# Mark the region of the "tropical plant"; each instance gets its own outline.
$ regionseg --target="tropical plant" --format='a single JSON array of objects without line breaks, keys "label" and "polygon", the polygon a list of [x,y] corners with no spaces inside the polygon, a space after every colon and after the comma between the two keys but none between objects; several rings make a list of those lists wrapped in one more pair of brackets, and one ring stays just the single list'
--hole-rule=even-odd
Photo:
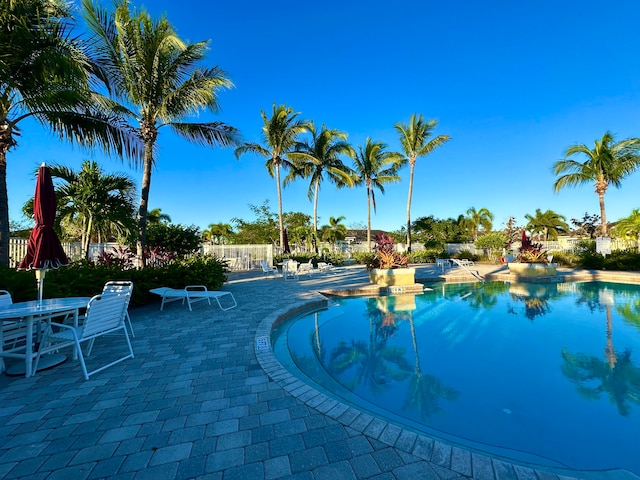
[{"label": "tropical plant", "polygon": [[270,176],[275,177],[277,189],[280,248],[284,247],[284,228],[282,204],[280,172],[280,168],[292,168],[292,164],[287,155],[298,145],[298,136],[306,132],[308,123],[303,120],[297,119],[299,112],[294,112],[292,108],[282,105],[273,104],[272,115],[268,117],[266,111],[260,111],[263,123],[262,132],[263,145],[249,142],[242,144],[235,149],[235,154],[238,159],[245,153],[250,152],[267,158],[265,166]]},{"label": "tropical plant", "polygon": [[629,216],[619,220],[611,230],[612,234],[617,237],[628,238],[632,238],[636,240],[640,239],[640,209],[634,209]]},{"label": "tropical plant", "polygon": [[548,241],[550,236],[552,240],[557,240],[559,234],[569,232],[569,227],[564,216],[550,210],[543,212],[539,209],[536,209],[535,215],[526,214],[525,218],[528,222],[525,227],[525,229],[531,232],[532,236],[538,233],[538,240],[545,239],[543,240]]},{"label": "tropical plant", "polygon": [[492,224],[494,216],[488,209],[484,208],[477,210],[473,206],[466,211],[465,221],[474,241],[478,240],[479,230],[481,226],[485,233],[492,231]]},{"label": "tropical plant", "polygon": [[[134,213],[135,183],[127,174],[105,174],[95,161],[84,160],[78,173],[70,168],[55,164],[50,166],[52,178],[60,180],[55,188],[57,200],[57,222],[66,227],[77,226],[81,236],[81,249],[83,258],[88,259],[90,242],[95,239],[100,242],[111,237],[126,237],[135,231]],[[25,215],[33,216],[33,199],[30,199],[23,208]]]},{"label": "tropical plant", "polygon": [[354,160],[355,185],[365,185],[367,194],[367,249],[371,252],[371,206],[373,204],[374,214],[376,210],[375,191],[376,187],[380,192],[384,194],[384,187],[386,184],[401,181],[397,173],[402,161],[402,157],[398,153],[385,151],[386,145],[381,142],[372,141],[371,138],[367,138],[364,147],[360,146]]},{"label": "tropical plant", "polygon": [[537,243],[533,243],[530,238],[523,229],[522,233],[521,246],[515,261],[521,263],[541,263],[548,264],[547,251],[543,249],[542,245]]},{"label": "tropical plant", "polygon": [[585,236],[591,239],[596,239],[598,229],[597,225],[600,220],[600,215],[590,214],[586,211],[581,219],[574,218],[570,220],[571,224],[577,229],[576,234],[581,237]]},{"label": "tropical plant", "polygon": [[227,241],[234,232],[230,224],[224,223],[218,223],[214,224],[210,224],[207,229],[202,232],[203,239],[207,239],[214,243],[219,244],[225,243],[225,239]]},{"label": "tropical plant", "polygon": [[374,248],[374,255],[371,262],[366,265],[367,270],[374,268],[386,269],[407,268],[408,266],[408,256],[395,251],[393,239],[389,236],[383,233],[376,236],[375,239],[376,244]]},{"label": "tropical plant", "polygon": [[309,178],[308,199],[313,198],[314,205],[313,222],[314,232],[318,232],[317,215],[319,192],[322,181],[326,178],[340,188],[347,186],[352,187],[354,184],[353,171],[340,160],[340,155],[346,155],[352,158],[355,154],[353,147],[346,142],[347,134],[334,129],[327,129],[323,124],[319,132],[312,121],[307,127],[312,137],[310,142],[306,141],[299,143],[294,151],[288,154],[293,163],[294,167],[284,180],[284,186],[298,177]]},{"label": "tropical plant", "polygon": [[[584,144],[578,144],[568,147],[564,159],[556,162],[553,167],[554,174],[560,176],[553,185],[556,192],[567,186],[575,186],[594,181],[595,191],[599,198],[601,225],[601,233],[602,237],[607,237],[607,224],[604,197],[607,190],[610,185],[620,188],[623,179],[637,169],[640,164],[640,138],[631,138],[617,142],[611,132],[605,132],[601,139],[596,141],[593,150]],[[582,163],[569,157],[580,155],[586,156],[586,160]]]},{"label": "tropical plant", "polygon": [[183,121],[205,109],[215,113],[219,110],[217,90],[233,86],[223,71],[217,67],[208,68],[197,66],[204,59],[208,42],[186,43],[180,39],[166,18],[154,20],[144,10],[132,17],[127,0],[116,0],[113,14],[100,8],[91,0],[83,0],[87,24],[94,37],[92,52],[96,74],[105,84],[122,118],[131,123],[131,128],[144,146],[143,172],[138,220],[137,256],[143,267],[144,263],[149,195],[152,168],[157,165],[157,139],[160,128],[168,126],[178,135],[188,141],[201,145],[216,146],[235,146],[239,141],[239,133],[236,129],[221,122],[188,123]]},{"label": "tropical plant", "polygon": [[344,240],[348,230],[346,226],[341,222],[345,220],[345,216],[341,216],[337,217],[329,217],[329,224],[322,226],[320,236],[322,240],[334,244],[339,240]]},{"label": "tropical plant", "polygon": [[155,208],[148,211],[147,216],[147,224],[171,223],[172,219],[168,214],[163,214],[160,208]]},{"label": "tropical plant", "polygon": [[94,100],[98,97],[90,91],[90,82],[83,42],[71,32],[74,25],[69,4],[62,0],[9,0],[0,2],[0,265],[8,265],[9,224],[8,211],[8,198],[6,182],[7,152],[18,145],[17,139],[22,133],[19,125],[25,120],[32,118],[67,140],[90,148],[99,147],[109,154],[114,154],[120,157],[135,155],[137,139],[112,116],[100,109]]},{"label": "tropical plant", "polygon": [[406,234],[408,249],[409,253],[411,250],[411,206],[415,166],[417,158],[425,156],[433,152],[438,147],[450,140],[449,135],[439,135],[429,140],[437,124],[437,120],[432,120],[424,121],[422,114],[418,116],[413,114],[408,123],[399,122],[395,124],[395,128],[398,133],[403,152],[406,157],[403,161],[408,163],[410,167],[409,185],[406,218]]}]

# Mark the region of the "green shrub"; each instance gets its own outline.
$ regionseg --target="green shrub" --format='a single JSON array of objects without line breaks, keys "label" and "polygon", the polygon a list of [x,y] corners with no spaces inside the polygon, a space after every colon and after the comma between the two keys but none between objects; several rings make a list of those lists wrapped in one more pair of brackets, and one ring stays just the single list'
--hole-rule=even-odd
[{"label": "green shrub", "polygon": [[375,258],[375,256],[373,252],[355,252],[353,255],[353,259],[359,264],[369,265],[373,263]]},{"label": "green shrub", "polygon": [[430,248],[423,250],[416,251],[412,251],[409,255],[409,263],[435,263],[437,258],[442,258],[447,257],[447,253],[444,249],[436,247],[437,248]]},{"label": "green shrub", "polygon": [[640,254],[635,250],[631,250],[615,251],[608,255],[604,259],[604,267],[606,270],[629,271],[636,271],[640,270]]},{"label": "green shrub", "polygon": [[602,269],[604,265],[604,256],[598,253],[593,252],[589,251],[585,251],[578,254],[578,266],[585,269]]},{"label": "green shrub", "polygon": [[[47,271],[44,283],[44,298],[63,297],[90,297],[102,292],[104,284],[110,280],[130,280],[135,284],[130,305],[143,305],[156,298],[149,294],[149,289],[162,286],[177,288],[183,288],[188,285],[205,285],[212,290],[221,287],[226,280],[227,267],[224,261],[210,256],[198,255],[191,258],[176,261],[164,267],[150,267],[140,270],[122,270],[115,266],[97,265],[86,262],[79,262],[54,270]],[[4,267],[0,269],[0,288],[10,292],[14,302],[33,300],[37,298],[37,291],[34,271],[18,271]]]},{"label": "green shrub", "polygon": [[549,251],[548,254],[553,254],[553,258],[552,262],[556,263],[560,266],[569,267],[576,267],[579,263],[579,258],[578,254],[568,252],[554,251]]},{"label": "green shrub", "polygon": [[475,261],[476,261],[480,258],[478,256],[473,254],[471,251],[467,250],[460,250],[460,251],[453,255],[452,258],[463,259]]}]

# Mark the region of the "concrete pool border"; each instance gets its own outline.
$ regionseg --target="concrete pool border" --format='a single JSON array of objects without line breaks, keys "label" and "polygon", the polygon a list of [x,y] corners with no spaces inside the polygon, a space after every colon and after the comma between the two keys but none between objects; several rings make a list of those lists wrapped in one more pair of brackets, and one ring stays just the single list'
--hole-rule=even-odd
[{"label": "concrete pool border", "polygon": [[[260,322],[255,335],[255,354],[260,365],[266,374],[282,388],[304,404],[354,430],[387,445],[467,477],[475,479],[524,479],[565,480],[577,478],[586,479],[628,480],[640,478],[633,473],[623,470],[595,471],[581,471],[545,467],[498,457],[446,442],[431,436],[418,433],[358,409],[318,390],[293,374],[280,363],[270,347],[272,330],[281,324],[298,316],[324,308],[328,305],[327,294],[344,295],[344,288],[311,293],[307,299],[299,301],[295,305],[275,311]],[[607,281],[640,284],[640,276],[623,272],[602,272],[572,271],[560,273],[552,279],[544,279],[553,282]],[[490,280],[509,281],[501,277],[506,274],[492,273]],[[361,294],[371,295],[371,289],[363,288]],[[358,288],[349,290],[350,295],[359,292]],[[431,281],[444,280],[440,278]]]}]

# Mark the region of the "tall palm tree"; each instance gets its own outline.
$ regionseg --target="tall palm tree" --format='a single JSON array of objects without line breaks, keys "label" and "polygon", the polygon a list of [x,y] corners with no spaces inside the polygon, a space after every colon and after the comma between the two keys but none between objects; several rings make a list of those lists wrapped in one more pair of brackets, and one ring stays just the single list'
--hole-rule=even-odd
[{"label": "tall palm tree", "polygon": [[171,217],[167,214],[162,213],[161,208],[155,208],[148,211],[147,218],[147,223],[152,224],[171,223],[172,220]]},{"label": "tall palm tree", "polygon": [[402,156],[395,152],[386,152],[386,143],[373,141],[367,137],[364,148],[359,145],[358,152],[354,157],[355,185],[365,185],[367,194],[367,250],[371,252],[371,204],[376,213],[375,191],[376,187],[384,195],[384,186],[387,184],[400,181],[400,177],[397,173],[402,163]]},{"label": "tall palm tree", "polygon": [[429,140],[432,135],[432,131],[437,125],[437,120],[432,120],[424,121],[422,114],[418,116],[413,114],[408,123],[399,122],[395,124],[395,128],[399,135],[404,155],[406,156],[405,161],[409,163],[410,169],[409,185],[406,220],[407,242],[408,251],[411,251],[411,206],[415,165],[417,158],[430,154],[438,147],[450,140],[449,135],[439,135]]},{"label": "tall palm tree", "polygon": [[[595,191],[599,198],[601,222],[601,236],[607,236],[607,225],[604,198],[607,188],[611,185],[620,188],[622,180],[636,169],[640,164],[640,138],[631,138],[617,142],[612,133],[606,131],[600,140],[596,140],[593,150],[584,144],[578,144],[568,147],[564,159],[556,162],[553,167],[554,174],[560,176],[553,185],[556,192],[567,186],[574,186],[594,181]],[[569,157],[580,154],[587,158],[582,163]]]},{"label": "tall palm tree", "polygon": [[[62,181],[56,186],[57,208],[58,212],[57,219],[62,225],[77,225],[81,233],[81,246],[83,258],[88,259],[90,242],[95,239],[99,240],[112,235],[127,236],[136,229],[134,217],[136,188],[134,180],[124,174],[106,174],[95,161],[84,160],[79,171],[60,165],[50,165],[52,178]],[[33,198],[22,209],[30,217],[33,213]]]},{"label": "tall palm tree", "polygon": [[245,153],[250,152],[267,158],[265,167],[271,176],[275,177],[277,188],[280,245],[282,249],[284,242],[284,227],[282,206],[280,168],[292,168],[292,164],[287,155],[293,151],[298,142],[298,136],[306,131],[308,122],[298,119],[299,112],[294,112],[292,108],[286,106],[273,104],[272,115],[268,117],[266,111],[261,111],[263,123],[262,136],[263,145],[249,142],[243,144],[235,149],[235,154],[238,159]]},{"label": "tall palm tree", "polygon": [[536,233],[544,238],[545,241],[548,241],[550,236],[553,240],[557,240],[559,234],[568,232],[570,228],[566,221],[566,217],[551,210],[548,210],[542,213],[541,209],[536,209],[535,215],[526,214],[525,218],[528,222],[525,227],[525,229],[530,231],[533,236]]},{"label": "tall palm tree", "polygon": [[239,141],[239,133],[236,129],[221,122],[188,123],[184,120],[204,109],[214,113],[219,110],[217,94],[219,89],[232,87],[232,83],[221,69],[200,67],[199,62],[204,59],[208,42],[186,43],[180,39],[166,18],[153,20],[145,10],[132,17],[127,0],[116,0],[114,14],[100,8],[91,0],[83,0],[86,21],[95,38],[92,44],[95,71],[107,87],[122,116],[131,124],[131,128],[144,146],[143,173],[138,219],[137,255],[140,266],[144,266],[143,250],[145,245],[149,194],[152,168],[156,163],[157,155],[156,143],[160,128],[168,126],[178,135],[190,142],[208,146],[235,146]]},{"label": "tall palm tree", "polygon": [[347,143],[347,134],[334,129],[329,130],[323,124],[319,132],[312,121],[307,127],[312,137],[311,142],[305,141],[297,146],[295,151],[288,154],[295,167],[284,180],[285,186],[297,177],[311,178],[307,194],[310,200],[313,196],[314,202],[313,227],[316,234],[318,229],[317,224],[317,210],[320,186],[325,177],[339,188],[346,186],[352,187],[354,183],[352,170],[340,160],[340,155],[347,155],[352,158],[355,152],[352,146]]},{"label": "tall palm tree", "polygon": [[486,232],[490,232],[492,229],[492,223],[495,216],[486,208],[481,208],[477,211],[473,206],[466,211],[466,222],[472,235],[474,241],[478,240],[478,235],[480,227]]},{"label": "tall palm tree", "polygon": [[19,125],[26,119],[33,118],[61,137],[89,148],[100,147],[107,153],[119,156],[135,154],[136,139],[111,116],[100,110],[94,101],[96,97],[90,90],[88,64],[80,39],[72,33],[73,21],[68,3],[62,0],[12,0],[0,2],[0,265],[8,265],[9,221],[8,195],[6,182],[7,152],[18,145],[17,139],[21,133]]}]

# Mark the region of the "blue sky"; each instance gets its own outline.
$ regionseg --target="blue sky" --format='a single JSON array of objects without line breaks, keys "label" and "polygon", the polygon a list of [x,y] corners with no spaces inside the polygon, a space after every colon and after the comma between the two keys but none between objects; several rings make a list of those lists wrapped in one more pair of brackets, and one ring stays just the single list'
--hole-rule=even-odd
[{"label": "blue sky", "polygon": [[[417,112],[439,121],[435,133],[451,135],[452,140],[429,156],[417,160],[411,219],[431,214],[438,218],[456,217],[470,208],[487,208],[495,214],[494,228],[500,229],[511,215],[522,225],[525,214],[550,208],[569,219],[599,212],[597,198],[590,184],[553,193],[552,166],[574,142],[590,145],[608,129],[619,139],[640,136],[640,37],[637,32],[640,4],[635,1],[452,1],[358,2],[327,0],[323,2],[264,1],[132,0],[132,5],[143,6],[155,17],[165,13],[182,38],[190,41],[211,40],[207,64],[222,67],[236,87],[220,94],[221,113],[200,115],[201,120],[221,120],[240,129],[246,141],[260,141],[260,110],[270,111],[273,104],[286,103],[307,119],[347,132],[352,145],[363,145],[367,137],[387,143],[391,151],[400,149],[393,125]],[[150,208],[160,208],[177,223],[205,228],[212,223],[230,223],[233,217],[253,219],[248,204],[259,205],[268,199],[276,212],[276,184],[264,167],[264,159],[248,154],[236,161],[231,149],[208,149],[188,144],[164,128],[160,132],[157,165],[151,179]],[[11,220],[22,220],[21,207],[34,193],[34,169],[43,161],[78,168],[84,158],[97,160],[106,172],[126,172],[140,184],[142,172],[98,152],[88,153],[59,141],[36,123],[24,123],[19,146],[7,155],[7,179]],[[366,223],[366,194],[364,188],[337,190],[328,182],[321,189],[319,203],[320,224],[327,223],[330,216],[345,216],[347,225]],[[372,218],[372,228],[398,230],[405,222],[408,182],[408,167],[401,182],[387,186],[385,195],[377,193],[378,211]],[[640,170],[625,180],[622,189],[609,188],[605,199],[609,221],[623,217],[639,206]],[[308,181],[300,180],[283,190],[283,210],[313,213],[313,204],[307,198]]]}]

